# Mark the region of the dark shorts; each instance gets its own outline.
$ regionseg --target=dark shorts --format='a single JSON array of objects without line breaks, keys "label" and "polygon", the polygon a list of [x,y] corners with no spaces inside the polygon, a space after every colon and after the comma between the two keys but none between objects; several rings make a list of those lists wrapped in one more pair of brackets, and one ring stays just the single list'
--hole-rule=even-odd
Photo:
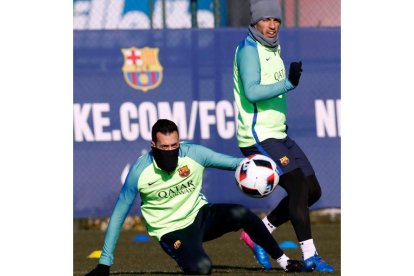
[{"label": "dark shorts", "polygon": [[267,139],[254,146],[241,148],[239,149],[242,151],[243,155],[248,156],[254,154],[262,154],[268,156],[274,160],[282,170],[284,174],[292,171],[298,168],[300,168],[305,176],[314,175],[315,173],[313,168],[305,154],[302,150],[296,143],[296,142],[288,137],[284,139],[275,139],[273,138]]}]

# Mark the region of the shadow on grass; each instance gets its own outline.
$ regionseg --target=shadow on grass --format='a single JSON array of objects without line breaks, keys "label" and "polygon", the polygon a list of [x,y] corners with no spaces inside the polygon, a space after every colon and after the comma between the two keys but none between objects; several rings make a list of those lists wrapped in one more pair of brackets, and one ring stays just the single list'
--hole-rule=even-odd
[{"label": "shadow on grass", "polygon": [[[220,273],[224,273],[233,274],[233,275],[238,272],[270,272],[268,273],[275,272],[282,272],[284,271],[280,268],[273,268],[269,270],[264,270],[260,268],[247,267],[239,266],[217,265],[213,265],[212,268],[212,272],[213,274]],[[132,271],[126,272],[118,271],[114,271],[116,272],[111,272],[110,275],[185,275],[181,272],[177,272],[147,271],[134,272]]]},{"label": "shadow on grass", "polygon": [[148,271],[144,272],[111,272],[110,275],[183,275],[183,273],[179,272],[167,272],[151,271]]},{"label": "shadow on grass", "polygon": [[278,271],[282,272],[283,270],[280,268],[273,268],[269,270],[265,270],[261,268],[257,267],[249,267],[239,266],[219,265],[214,265],[212,266],[213,272],[219,272],[224,273],[222,272],[233,273],[238,270],[240,271],[259,272],[269,272],[274,271],[274,272]]}]

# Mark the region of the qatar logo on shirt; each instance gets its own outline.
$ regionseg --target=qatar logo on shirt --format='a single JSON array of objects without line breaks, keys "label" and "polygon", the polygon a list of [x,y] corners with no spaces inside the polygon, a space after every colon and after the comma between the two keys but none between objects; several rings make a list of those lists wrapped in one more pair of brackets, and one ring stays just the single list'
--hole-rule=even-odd
[{"label": "qatar logo on shirt", "polygon": [[124,64],[122,68],[124,78],[127,84],[132,88],[146,92],[157,87],[161,84],[163,76],[163,68],[160,63],[158,57],[159,52],[159,48],[151,48],[147,47],[143,48],[138,48],[133,47],[129,48],[125,48],[121,49],[124,59]]}]

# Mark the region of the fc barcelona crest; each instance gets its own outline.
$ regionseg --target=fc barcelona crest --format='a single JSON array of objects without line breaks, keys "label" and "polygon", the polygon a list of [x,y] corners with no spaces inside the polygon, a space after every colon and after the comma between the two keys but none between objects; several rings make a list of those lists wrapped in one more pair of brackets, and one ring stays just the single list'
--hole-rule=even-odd
[{"label": "fc barcelona crest", "polygon": [[284,156],[278,160],[280,161],[281,165],[285,166],[289,164],[290,161],[288,157],[287,156]]},{"label": "fc barcelona crest", "polygon": [[178,169],[179,174],[181,177],[185,177],[189,175],[190,174],[190,170],[187,165],[184,166]]},{"label": "fc barcelona crest", "polygon": [[137,48],[133,47],[131,48],[127,48],[121,49],[124,57],[124,64],[122,68],[124,78],[128,85],[135,89],[140,90],[146,92],[157,87],[161,84],[163,75],[163,68],[160,63],[158,57],[159,52],[159,48],[151,48],[147,47],[143,48]]}]

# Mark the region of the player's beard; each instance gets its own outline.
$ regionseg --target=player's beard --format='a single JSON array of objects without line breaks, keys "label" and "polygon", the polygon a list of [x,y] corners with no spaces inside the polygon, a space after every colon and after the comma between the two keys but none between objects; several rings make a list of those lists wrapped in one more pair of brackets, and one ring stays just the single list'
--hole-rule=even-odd
[{"label": "player's beard", "polygon": [[152,153],[158,167],[163,170],[169,173],[173,171],[177,166],[178,162],[179,146],[177,149],[171,150],[163,150],[153,147],[152,148]]}]

